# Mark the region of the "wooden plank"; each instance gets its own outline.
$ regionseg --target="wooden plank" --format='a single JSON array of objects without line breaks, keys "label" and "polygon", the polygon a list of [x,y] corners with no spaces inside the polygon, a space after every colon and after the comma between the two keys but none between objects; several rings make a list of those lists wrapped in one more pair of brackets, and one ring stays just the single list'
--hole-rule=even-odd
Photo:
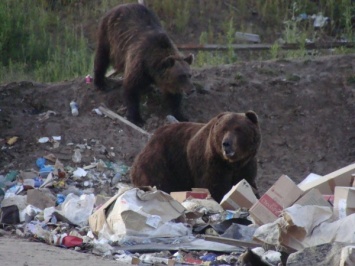
[{"label": "wooden plank", "polygon": [[[219,50],[223,51],[224,50],[228,50],[232,48],[234,50],[268,50],[272,48],[273,44],[235,44],[229,45],[207,44],[182,44],[178,45],[178,49],[183,50],[210,51]],[[280,49],[287,50],[308,49],[306,50],[323,49],[330,49],[339,47],[354,48],[355,46],[355,42],[327,42],[323,43],[308,43],[303,45],[297,44],[286,44],[280,45]]]},{"label": "wooden plank", "polygon": [[250,241],[245,241],[228,238],[221,237],[215,236],[205,235],[201,235],[200,237],[205,240],[210,241],[226,244],[236,246],[245,247],[249,248],[262,247],[263,245],[264,244],[256,242]]},{"label": "wooden plank", "polygon": [[103,106],[100,106],[99,109],[101,112],[112,119],[116,119],[126,125],[138,132],[150,138],[152,134],[137,126],[129,121],[123,117],[119,115],[111,110]]}]

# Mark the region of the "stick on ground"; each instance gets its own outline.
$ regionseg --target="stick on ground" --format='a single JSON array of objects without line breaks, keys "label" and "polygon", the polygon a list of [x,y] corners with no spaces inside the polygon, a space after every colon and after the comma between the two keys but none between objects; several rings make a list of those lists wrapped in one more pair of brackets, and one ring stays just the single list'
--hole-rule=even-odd
[{"label": "stick on ground", "polygon": [[116,119],[121,122],[133,129],[146,136],[149,138],[153,135],[146,131],[132,123],[123,117],[119,115],[111,110],[103,106],[100,106],[99,109],[101,112],[112,119]]}]

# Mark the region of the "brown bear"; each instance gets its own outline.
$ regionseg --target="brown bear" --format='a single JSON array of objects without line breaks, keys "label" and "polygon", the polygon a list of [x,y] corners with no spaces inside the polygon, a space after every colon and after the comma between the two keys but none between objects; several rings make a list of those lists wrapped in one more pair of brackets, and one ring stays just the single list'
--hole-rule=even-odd
[{"label": "brown bear", "polygon": [[257,187],[255,181],[257,173],[257,162],[256,157],[261,141],[261,137],[257,115],[252,110],[245,113],[222,112],[207,123],[182,122],[163,126],[157,129],[145,147],[136,157],[131,167],[130,178],[134,186],[155,186],[159,189],[169,193],[173,191],[187,191],[194,187],[209,188],[212,197],[219,202],[231,187],[245,178],[255,190],[257,195]]},{"label": "brown bear", "polygon": [[127,119],[136,124],[144,124],[139,111],[141,93],[151,90],[153,84],[160,89],[171,109],[171,113],[180,121],[188,121],[181,111],[181,102],[184,93],[190,94],[194,89],[191,79],[191,74],[190,65],[194,59],[192,54],[185,57],[179,52],[176,46],[164,30],[157,16],[150,10],[142,4],[124,4],[116,7],[106,13],[102,19],[99,27],[95,58],[94,61],[94,84],[97,89],[105,90],[105,74],[111,62],[117,72],[123,73],[123,78],[124,98],[127,109]]}]

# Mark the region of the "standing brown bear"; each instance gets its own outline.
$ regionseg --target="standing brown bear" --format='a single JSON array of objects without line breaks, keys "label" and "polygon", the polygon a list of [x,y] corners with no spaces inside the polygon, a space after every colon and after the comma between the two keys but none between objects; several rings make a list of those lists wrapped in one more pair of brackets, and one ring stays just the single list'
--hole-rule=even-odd
[{"label": "standing brown bear", "polygon": [[139,111],[141,93],[149,91],[152,85],[157,86],[164,95],[173,115],[180,121],[187,121],[186,117],[181,113],[181,106],[182,96],[184,92],[189,93],[193,91],[194,87],[191,81],[190,64],[192,64],[193,58],[191,54],[185,57],[180,54],[177,48],[162,27],[160,22],[156,15],[144,5],[138,4],[124,4],[116,7],[106,13],[102,19],[99,27],[97,44],[94,65],[94,84],[96,88],[105,90],[105,74],[111,62],[116,71],[123,73],[124,100],[127,107],[127,118],[132,122],[138,124],[144,124]]},{"label": "standing brown bear", "polygon": [[257,192],[255,180],[257,173],[257,162],[256,157],[261,141],[261,137],[257,115],[253,111],[249,111],[244,114],[239,113],[225,112],[218,115],[205,124],[201,123],[185,122],[167,125],[157,129],[145,147],[135,159],[131,169],[131,180],[134,186],[154,186],[168,193],[172,191],[185,191],[195,187],[208,188],[216,201],[220,201],[233,185],[245,178]]}]

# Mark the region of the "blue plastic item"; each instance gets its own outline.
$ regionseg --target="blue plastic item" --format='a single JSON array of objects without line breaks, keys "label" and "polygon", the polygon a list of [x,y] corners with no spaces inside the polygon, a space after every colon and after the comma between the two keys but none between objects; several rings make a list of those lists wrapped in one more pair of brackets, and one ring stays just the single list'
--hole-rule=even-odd
[{"label": "blue plastic item", "polygon": [[56,204],[59,205],[65,201],[65,195],[61,194],[57,194],[57,197]]},{"label": "blue plastic item", "polygon": [[35,178],[34,179],[34,186],[35,188],[39,188],[44,182],[42,178],[37,177]]},{"label": "blue plastic item", "polygon": [[36,160],[36,164],[40,170],[42,168],[45,166],[46,159],[42,157],[41,157]]},{"label": "blue plastic item", "polygon": [[201,256],[200,259],[204,261],[215,261],[217,256],[217,255],[212,253],[208,253],[208,254]]}]

